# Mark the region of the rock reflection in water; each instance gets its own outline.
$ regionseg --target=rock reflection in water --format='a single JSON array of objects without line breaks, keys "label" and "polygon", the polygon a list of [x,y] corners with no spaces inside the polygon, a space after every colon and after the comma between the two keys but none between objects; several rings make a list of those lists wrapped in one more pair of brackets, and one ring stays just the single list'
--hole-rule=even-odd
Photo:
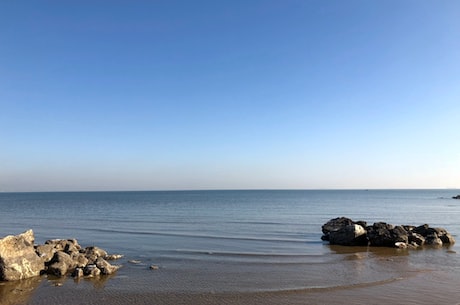
[{"label": "rock reflection in water", "polygon": [[45,290],[48,294],[54,287],[58,287],[70,285],[71,286],[83,284],[92,286],[95,290],[103,290],[108,282],[114,275],[110,275],[106,276],[89,277],[74,279],[70,277],[41,276],[15,281],[0,282],[0,305],[25,305],[30,303],[37,299],[36,294],[41,295]]},{"label": "rock reflection in water", "polygon": [[7,282],[0,282],[0,304],[5,305],[18,305],[27,304],[33,295],[36,288],[39,286],[43,279],[42,277],[32,277],[32,278],[15,281]]}]

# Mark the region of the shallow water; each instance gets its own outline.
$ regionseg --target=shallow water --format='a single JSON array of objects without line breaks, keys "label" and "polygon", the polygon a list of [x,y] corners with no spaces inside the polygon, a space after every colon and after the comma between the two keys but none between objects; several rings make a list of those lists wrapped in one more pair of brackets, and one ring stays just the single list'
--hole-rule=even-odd
[{"label": "shallow water", "polygon": [[[365,304],[386,302],[392,304],[400,304],[400,298],[411,298],[402,303],[422,304],[431,299],[439,304],[454,304],[460,297],[456,289],[460,283],[458,273],[460,266],[457,245],[451,248],[410,250],[329,246],[321,241],[321,225],[332,218],[344,215],[355,220],[384,221],[395,224],[428,224],[444,227],[455,236],[460,232],[460,201],[449,199],[459,191],[447,190],[371,191],[222,191],[43,193],[0,193],[0,235],[17,234],[29,228],[34,229],[37,243],[54,238],[77,238],[82,246],[97,245],[113,253],[121,253],[126,256],[118,262],[124,266],[111,278],[75,282],[71,279],[59,279],[61,285],[55,286],[57,279],[45,278],[28,288],[0,288],[0,297],[13,296],[14,304],[101,304],[106,302],[124,304],[129,297],[132,304],[175,304],[216,303],[216,298],[222,303],[293,303],[360,303]],[[434,300],[427,295],[428,288],[446,292]],[[14,298],[15,294],[23,295],[30,294],[26,301]],[[159,265],[159,270],[149,270],[151,264]],[[129,260],[140,260],[140,264],[132,264]]]}]

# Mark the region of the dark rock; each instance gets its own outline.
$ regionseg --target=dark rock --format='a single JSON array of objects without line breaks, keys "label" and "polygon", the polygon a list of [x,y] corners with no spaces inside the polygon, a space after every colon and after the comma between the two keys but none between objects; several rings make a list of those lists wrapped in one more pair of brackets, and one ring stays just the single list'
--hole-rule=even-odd
[{"label": "dark rock", "polygon": [[424,224],[417,227],[412,230],[413,232],[421,235],[425,237],[429,234],[432,233],[428,224]]},{"label": "dark rock", "polygon": [[345,245],[349,246],[358,245],[364,245],[367,243],[371,246],[407,248],[416,248],[423,245],[439,246],[445,244],[454,244],[455,240],[452,235],[443,228],[435,228],[431,227],[427,224],[421,225],[416,227],[411,225],[395,226],[382,222],[375,223],[371,226],[363,227],[367,222],[361,221],[355,222],[349,218],[343,217],[332,219],[322,226],[323,235],[321,239],[329,241],[331,245]]},{"label": "dark rock", "polygon": [[406,230],[401,226],[393,226],[393,225],[381,222],[377,222],[367,228],[367,236],[369,240],[369,244],[372,246],[395,247],[395,244],[398,242],[408,243],[408,234]]},{"label": "dark rock", "polygon": [[425,244],[425,238],[420,234],[416,233],[412,231],[410,231],[408,235],[408,240],[409,244],[416,246],[421,246]]},{"label": "dark rock", "polygon": [[366,235],[366,230],[360,225],[354,224],[350,224],[352,225],[347,225],[342,227],[337,230],[329,232],[329,238],[330,244],[343,245],[349,246],[366,245],[368,243]]},{"label": "dark rock", "polygon": [[456,195],[456,196],[451,197],[454,199],[460,199],[460,195]]},{"label": "dark rock", "polygon": [[329,241],[330,233],[330,232],[337,231],[349,225],[354,225],[354,221],[350,219],[345,217],[340,217],[338,218],[332,219],[322,226],[322,231],[324,235],[322,236],[322,240]]},{"label": "dark rock", "polygon": [[438,237],[436,233],[433,233],[428,235],[427,234],[425,244],[428,245],[438,247],[443,245],[443,244],[442,240]]},{"label": "dark rock", "polygon": [[455,242],[455,240],[451,234],[447,232],[447,230],[443,228],[433,228],[433,230],[441,241],[442,241],[443,244],[454,244]]}]

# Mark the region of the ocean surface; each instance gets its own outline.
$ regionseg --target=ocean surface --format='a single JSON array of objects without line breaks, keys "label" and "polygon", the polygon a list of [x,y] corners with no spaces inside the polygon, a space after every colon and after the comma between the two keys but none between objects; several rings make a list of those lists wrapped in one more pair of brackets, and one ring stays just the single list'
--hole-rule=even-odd
[{"label": "ocean surface", "polygon": [[[110,302],[133,303],[139,298],[138,304],[196,303],[196,299],[186,299],[193,295],[202,304],[224,301],[228,303],[267,304],[281,302],[288,304],[319,303],[358,304],[401,303],[399,298],[405,298],[404,304],[457,304],[460,300],[460,261],[458,245],[436,249],[404,250],[379,248],[331,246],[321,240],[321,226],[332,218],[343,216],[372,223],[382,221],[394,224],[429,225],[445,228],[458,239],[460,228],[460,200],[451,199],[459,190],[255,190],[251,191],[192,191],[0,193],[0,236],[20,233],[30,228],[34,230],[37,244],[56,238],[76,238],[82,246],[97,245],[111,253],[124,254],[124,258],[113,263],[124,265],[115,275],[101,280],[56,279],[41,277],[25,288],[0,286],[0,304],[101,304],[114,296],[119,296]],[[150,270],[149,265],[157,265],[159,270]],[[16,297],[20,295],[28,295],[25,299]],[[154,302],[156,296],[162,296]]]}]

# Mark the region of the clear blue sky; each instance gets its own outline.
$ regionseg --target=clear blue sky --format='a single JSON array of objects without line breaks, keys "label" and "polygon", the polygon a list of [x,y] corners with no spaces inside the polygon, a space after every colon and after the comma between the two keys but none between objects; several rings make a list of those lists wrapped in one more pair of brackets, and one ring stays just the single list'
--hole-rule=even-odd
[{"label": "clear blue sky", "polygon": [[26,1],[4,0],[0,5],[0,191],[106,190],[318,188],[460,188],[460,1],[311,1],[307,0],[157,1]]}]

